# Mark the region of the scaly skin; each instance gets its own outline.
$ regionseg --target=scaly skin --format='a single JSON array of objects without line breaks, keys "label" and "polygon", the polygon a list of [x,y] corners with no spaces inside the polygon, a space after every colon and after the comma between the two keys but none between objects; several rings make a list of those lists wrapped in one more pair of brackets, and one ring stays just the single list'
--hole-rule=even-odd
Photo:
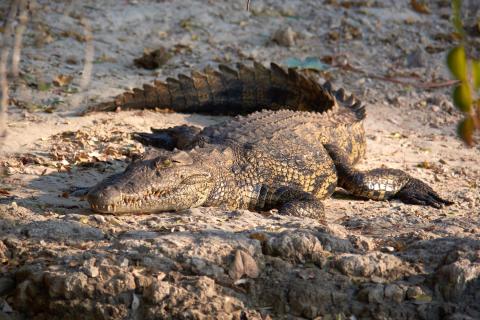
[{"label": "scaly skin", "polygon": [[[441,198],[426,184],[399,170],[391,169],[379,169],[363,172],[354,169],[353,165],[363,157],[365,152],[365,138],[363,126],[364,108],[352,96],[346,98],[343,89],[333,92],[328,84],[317,91],[328,104],[307,107],[314,107],[324,113],[286,110],[256,112],[245,117],[239,116],[226,122],[202,129],[186,126],[155,130],[152,134],[142,133],[135,136],[143,143],[170,150],[175,148],[182,149],[171,152],[164,150],[146,154],[143,159],[135,161],[122,173],[112,176],[91,189],[87,197],[93,210],[103,213],[124,214],[179,210],[200,206],[216,206],[232,209],[242,208],[260,211],[275,208],[282,214],[316,218],[323,218],[323,207],[321,200],[331,195],[338,185],[355,195],[376,200],[397,198],[405,202],[439,207],[450,202]],[[268,105],[273,109],[289,109],[298,110],[297,106]],[[283,95],[290,101],[303,99],[288,94]],[[260,106],[249,106],[251,110]],[[263,92],[272,91],[267,87]]]},{"label": "scaly skin", "polygon": [[114,100],[94,105],[86,109],[85,113],[97,111],[116,111],[120,109],[168,109],[176,112],[231,115],[248,114],[265,109],[271,109],[275,110],[285,108],[300,111],[310,111],[323,112],[334,107],[335,100],[328,91],[315,80],[305,76],[292,69],[286,71],[274,63],[272,63],[269,70],[259,63],[254,63],[254,67],[250,68],[240,63],[237,71],[221,64],[218,71],[208,67],[201,73],[193,71],[190,76],[180,75],[176,78],[167,78],[166,82],[156,81],[152,85],[145,84],[142,90],[137,88],[117,96]]}]

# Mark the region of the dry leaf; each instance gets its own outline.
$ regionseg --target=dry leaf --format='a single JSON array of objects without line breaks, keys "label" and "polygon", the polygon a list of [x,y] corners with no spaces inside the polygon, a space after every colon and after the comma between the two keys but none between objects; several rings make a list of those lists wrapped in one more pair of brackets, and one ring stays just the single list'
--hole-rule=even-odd
[{"label": "dry leaf", "polygon": [[428,169],[432,168],[432,166],[428,161],[424,161],[420,163],[416,166],[420,168]]},{"label": "dry leaf", "polygon": [[422,14],[430,14],[430,11],[427,5],[424,3],[417,0],[411,0],[411,5],[414,11],[415,11]]},{"label": "dry leaf", "polygon": [[84,224],[88,224],[89,220],[90,219],[86,216],[84,216],[80,218],[79,221],[80,223]]},{"label": "dry leaf", "polygon": [[73,80],[73,76],[61,74],[59,74],[52,81],[54,85],[60,87],[68,85]]},{"label": "dry leaf", "polygon": [[249,236],[250,239],[259,240],[257,241],[264,242],[268,240],[268,239],[267,235],[265,233],[257,232],[255,233],[251,233]]},{"label": "dry leaf", "polygon": [[151,50],[145,49],[143,56],[134,60],[134,64],[138,67],[153,70],[151,69],[156,69],[164,65],[172,56],[165,48],[161,47],[155,50]]}]

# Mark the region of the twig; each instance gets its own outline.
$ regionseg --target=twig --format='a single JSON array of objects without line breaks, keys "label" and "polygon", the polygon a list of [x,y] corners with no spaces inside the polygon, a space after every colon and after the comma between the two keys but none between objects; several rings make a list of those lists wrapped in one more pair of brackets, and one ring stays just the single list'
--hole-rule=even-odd
[{"label": "twig", "polygon": [[92,71],[93,67],[94,51],[93,36],[90,24],[88,20],[83,16],[80,21],[81,24],[84,28],[85,41],[84,62],[84,66],[80,83],[79,93],[73,97],[70,104],[72,108],[76,108],[83,100],[85,95],[85,90],[89,84],[91,79]]},{"label": "twig", "polygon": [[355,72],[363,75],[368,78],[376,79],[381,80],[412,87],[423,89],[434,89],[454,86],[460,82],[457,80],[448,80],[440,82],[424,82],[426,81],[414,82],[400,79],[387,76],[372,74],[350,64],[350,62],[345,59],[345,60],[338,62],[335,59],[335,57],[331,57],[332,60],[328,62],[331,66],[340,68],[341,69]]},{"label": "twig", "polygon": [[80,83],[80,89],[83,91],[88,85],[91,79],[93,64],[94,53],[93,36],[91,29],[90,23],[86,18],[82,18],[80,22],[84,26],[85,41],[86,41],[85,45],[84,68],[82,73],[82,77]]},{"label": "twig", "polygon": [[457,80],[448,80],[440,82],[414,82],[391,77],[372,74],[364,71],[364,70],[357,68],[353,66],[347,61],[341,68],[347,70],[349,70],[360,73],[366,76],[366,77],[381,80],[390,82],[422,89],[434,89],[438,88],[449,87],[457,84],[460,82]]},{"label": "twig", "polygon": [[19,66],[22,43],[23,34],[26,29],[26,27],[28,20],[28,16],[27,5],[28,1],[24,0],[20,0],[19,3],[19,18],[18,16],[19,23],[16,29],[15,33],[15,37],[13,50],[12,57],[12,67],[11,71],[14,78],[18,77],[19,73]]},{"label": "twig", "polygon": [[249,11],[250,9],[250,0],[247,0],[246,3],[246,10]]}]

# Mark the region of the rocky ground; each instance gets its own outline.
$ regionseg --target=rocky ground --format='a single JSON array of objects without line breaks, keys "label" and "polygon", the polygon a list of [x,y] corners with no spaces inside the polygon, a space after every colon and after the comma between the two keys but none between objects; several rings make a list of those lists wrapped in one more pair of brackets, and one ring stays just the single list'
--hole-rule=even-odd
[{"label": "rocky ground", "polygon": [[[113,1],[37,2],[24,36],[20,78],[11,83],[8,135],[0,159],[3,170],[0,191],[0,319],[448,319],[480,319],[480,279],[480,147],[467,148],[456,138],[456,125],[461,117],[450,102],[450,87],[428,88],[449,79],[443,60],[453,43],[449,1],[426,1],[427,7],[415,7],[405,1],[374,1],[312,0],[252,1],[250,13],[245,10],[245,1]],[[335,87],[345,87],[367,104],[368,153],[360,168],[387,166],[402,169],[432,185],[441,194],[456,202],[452,206],[436,209],[391,202],[359,201],[340,195],[326,201],[326,222],[247,211],[225,211],[215,208],[196,208],[182,212],[129,216],[98,215],[90,211],[86,202],[69,194],[73,186],[88,186],[123,168],[130,157],[144,149],[130,138],[130,133],[181,124],[208,125],[222,120],[216,117],[143,111],[76,116],[85,106],[110,98],[126,89],[211,64],[259,61],[266,64],[273,61],[286,65],[303,64],[306,57],[319,78],[331,80]],[[166,53],[153,71],[134,66],[133,60],[161,46]],[[2,4],[2,16],[6,16],[6,4]]]}]

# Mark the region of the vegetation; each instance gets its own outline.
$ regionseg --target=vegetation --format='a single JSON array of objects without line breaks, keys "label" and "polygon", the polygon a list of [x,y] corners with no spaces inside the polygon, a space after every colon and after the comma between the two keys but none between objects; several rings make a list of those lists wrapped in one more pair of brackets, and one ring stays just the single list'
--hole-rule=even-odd
[{"label": "vegetation", "polygon": [[456,34],[460,40],[459,44],[450,50],[447,56],[447,66],[454,77],[459,80],[459,84],[453,89],[453,101],[455,106],[464,114],[464,119],[458,124],[458,132],[461,138],[470,146],[474,144],[474,134],[476,130],[480,132],[480,60],[469,57],[466,52],[467,42],[466,33],[464,29],[461,14],[462,0],[452,0],[452,20]]}]

